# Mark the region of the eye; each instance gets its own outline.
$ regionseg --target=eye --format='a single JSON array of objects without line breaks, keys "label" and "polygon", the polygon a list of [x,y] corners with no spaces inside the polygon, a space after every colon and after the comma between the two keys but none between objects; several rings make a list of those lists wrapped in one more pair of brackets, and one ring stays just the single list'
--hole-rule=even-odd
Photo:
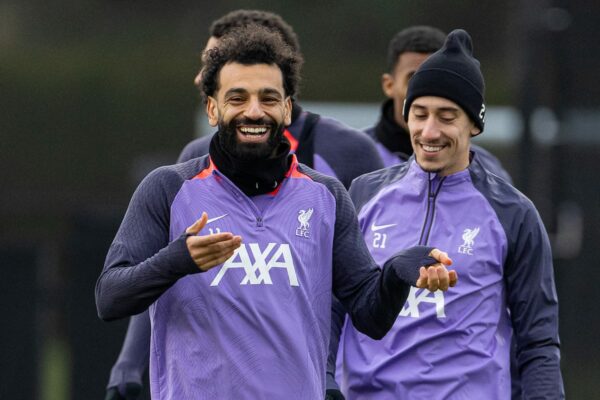
[{"label": "eye", "polygon": [[264,98],[263,98],[262,102],[268,105],[273,105],[278,103],[279,101],[279,99],[274,97],[266,97]]},{"label": "eye", "polygon": [[229,98],[228,99],[227,101],[231,104],[240,104],[244,102],[246,100],[241,96],[233,96]]},{"label": "eye", "polygon": [[444,123],[452,123],[455,119],[455,117],[453,116],[440,116],[440,120]]}]

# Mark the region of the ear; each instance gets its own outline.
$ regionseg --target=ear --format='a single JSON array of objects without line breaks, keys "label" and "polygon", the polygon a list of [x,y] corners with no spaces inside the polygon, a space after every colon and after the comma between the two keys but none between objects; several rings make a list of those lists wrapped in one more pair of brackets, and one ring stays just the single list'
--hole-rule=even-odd
[{"label": "ear", "polygon": [[471,137],[474,137],[480,134],[481,133],[481,129],[479,129],[474,123],[473,125],[470,132],[471,133]]},{"label": "ear", "polygon": [[393,91],[394,79],[392,75],[388,73],[384,73],[381,77],[381,81],[382,89],[383,93],[389,98],[393,98]]},{"label": "ear", "polygon": [[288,96],[284,101],[284,125],[288,127],[291,123],[292,105],[291,97]]},{"label": "ear", "polygon": [[207,99],[206,109],[208,120],[209,125],[213,126],[213,127],[217,126],[219,118],[219,114],[217,105],[217,101],[211,96],[210,95]]},{"label": "ear", "polygon": [[194,79],[194,84],[199,88],[201,88],[201,84],[202,76],[204,68],[203,66],[199,71],[195,78]]}]

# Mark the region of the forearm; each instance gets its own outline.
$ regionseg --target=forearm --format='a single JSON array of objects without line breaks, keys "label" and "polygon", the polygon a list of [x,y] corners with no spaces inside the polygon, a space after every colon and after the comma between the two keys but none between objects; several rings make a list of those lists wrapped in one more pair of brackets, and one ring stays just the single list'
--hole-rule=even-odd
[{"label": "forearm", "polygon": [[522,218],[521,228],[508,262],[505,268],[505,278],[508,303],[517,345],[517,359],[518,369],[521,376],[521,386],[524,399],[564,399],[564,391],[560,368],[560,344],[558,330],[558,301],[555,287],[551,252],[548,238],[537,212],[530,210]]},{"label": "forearm", "polygon": [[349,296],[339,297],[351,317],[354,327],[359,331],[375,339],[380,339],[387,333],[392,326],[407,298],[411,285],[415,285],[418,277],[420,266],[433,264],[437,261],[427,255],[432,251],[431,247],[417,246],[401,251],[392,257],[386,262],[381,270],[377,268],[371,269],[372,273],[358,285],[355,285],[354,289]]},{"label": "forearm", "polygon": [[180,278],[186,275],[200,271],[190,256],[185,241],[185,235],[183,235],[149,258],[136,264],[127,257],[126,252],[120,249],[111,247],[104,270],[96,283],[96,303],[99,316],[104,320],[111,320],[137,314],[145,310],[163,293],[168,289]]},{"label": "forearm", "polygon": [[521,351],[518,357],[518,362],[520,366],[521,384],[523,395],[523,399],[542,399],[546,400],[561,399],[565,397],[561,372],[560,369],[560,353],[558,345],[554,343],[548,343]]},{"label": "forearm", "polygon": [[352,296],[344,298],[344,304],[355,328],[362,333],[374,339],[381,339],[389,331],[398,315],[408,295],[410,286],[409,284],[400,280],[395,274],[392,268],[384,268],[383,270],[359,286],[357,291]]}]

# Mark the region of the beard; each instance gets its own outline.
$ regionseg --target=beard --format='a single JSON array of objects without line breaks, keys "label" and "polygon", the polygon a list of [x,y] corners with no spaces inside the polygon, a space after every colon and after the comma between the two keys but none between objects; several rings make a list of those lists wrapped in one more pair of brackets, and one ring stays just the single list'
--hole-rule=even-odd
[{"label": "beard", "polygon": [[[253,120],[241,117],[243,118],[232,119],[228,124],[221,120],[218,122],[219,134],[219,139],[222,147],[233,156],[241,160],[249,161],[269,158],[275,152],[282,140],[285,127],[283,123],[279,124],[269,118],[262,118],[257,120]],[[256,125],[267,126],[269,129],[269,136],[265,142],[261,143],[242,143],[238,141],[237,134],[237,127],[240,125]]]}]

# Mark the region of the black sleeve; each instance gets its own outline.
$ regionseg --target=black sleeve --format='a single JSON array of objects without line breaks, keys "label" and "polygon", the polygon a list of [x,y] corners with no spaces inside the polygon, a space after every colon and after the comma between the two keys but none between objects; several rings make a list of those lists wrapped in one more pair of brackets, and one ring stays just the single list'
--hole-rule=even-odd
[{"label": "black sleeve", "polygon": [[188,274],[200,272],[190,255],[185,242],[185,233],[169,243],[170,206],[184,179],[171,167],[163,167],[154,171],[144,179],[135,192],[116,236],[109,250],[103,270],[96,284],[96,302],[98,314],[103,320],[111,320],[137,314],[143,311],[180,278]]},{"label": "black sleeve", "polygon": [[509,251],[505,267],[505,276],[508,304],[514,329],[517,346],[517,361],[524,399],[564,399],[564,391],[560,365],[560,357],[558,327],[558,301],[554,281],[551,250],[546,231],[540,218],[533,205],[529,205],[522,216],[516,219],[516,225],[509,241]]},{"label": "black sleeve", "polygon": [[[357,330],[375,339],[381,339],[392,326],[409,293],[410,285],[415,284],[419,268],[423,259],[422,255],[430,252],[432,248],[420,247],[408,249],[389,259],[380,270],[370,254],[361,234],[355,212],[348,193],[337,180],[318,174],[322,178],[336,199],[336,220],[333,247],[333,291],[350,316],[354,326]],[[428,258],[427,264],[431,263]]]}]

